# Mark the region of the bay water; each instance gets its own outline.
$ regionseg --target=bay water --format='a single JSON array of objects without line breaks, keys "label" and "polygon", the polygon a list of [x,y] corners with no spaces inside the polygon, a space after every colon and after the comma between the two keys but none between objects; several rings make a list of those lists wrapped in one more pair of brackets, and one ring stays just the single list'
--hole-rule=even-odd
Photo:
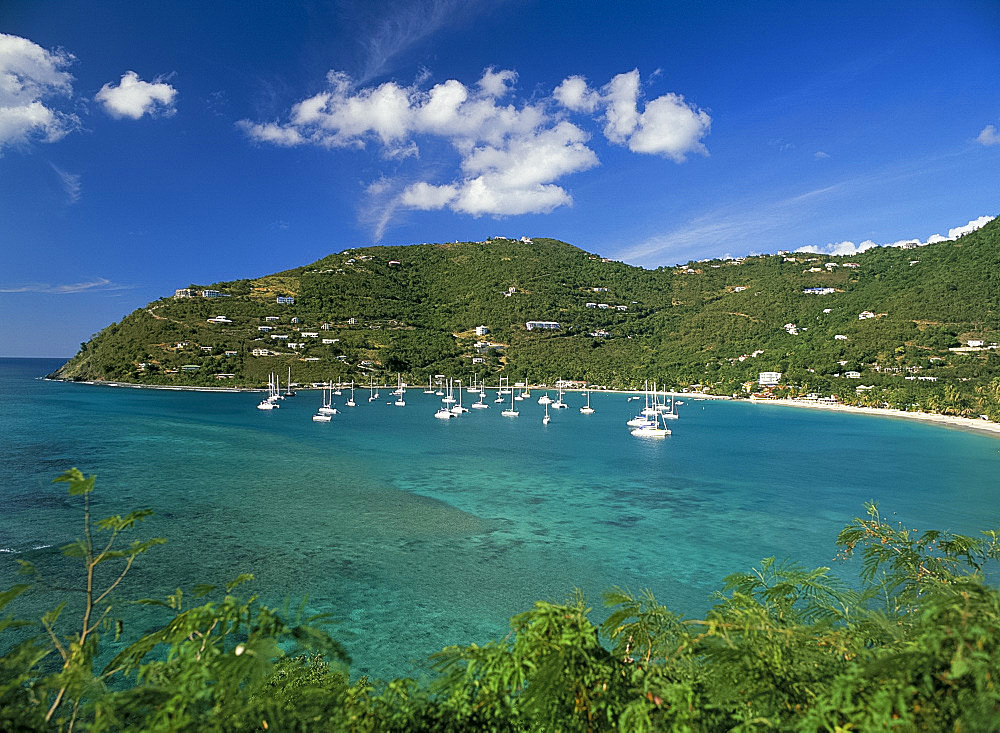
[{"label": "bay water", "polygon": [[[601,619],[600,592],[615,585],[650,590],[671,609],[693,617],[705,612],[727,574],[752,568],[764,557],[792,558],[808,566],[828,565],[848,576],[857,571],[834,563],[836,533],[874,499],[887,515],[919,529],[938,528],[967,533],[1000,526],[1000,439],[913,421],[684,397],[671,436],[661,440],[633,438],[624,424],[642,405],[622,394],[592,394],[593,416],[578,413],[586,398],[572,393],[544,426],[538,390],[517,405],[520,417],[504,418],[491,390],[487,410],[474,410],[450,421],[432,418],[441,398],[409,388],[405,407],[396,407],[386,389],[371,403],[367,388],[356,390],[356,408],[344,407],[348,394],[333,399],[339,411],[328,425],[310,420],[320,403],[319,391],[303,391],[271,412],[255,410],[259,394],[168,391],[49,382],[37,378],[59,367],[59,360],[0,359],[0,587],[17,582],[17,558],[30,560],[51,580],[80,583],[58,548],[82,534],[80,504],[51,480],[71,465],[97,477],[94,516],[101,517],[145,506],[155,510],[136,535],[169,539],[140,560],[122,588],[125,597],[159,596],[200,583],[222,584],[247,571],[255,578],[245,589],[273,605],[306,599],[307,611],[333,615],[331,631],[353,656],[352,672],[382,677],[419,673],[428,655],[449,644],[483,643],[506,635],[509,618],[540,599],[562,601],[580,587]],[[56,604],[59,594],[38,589],[11,607],[23,617]],[[142,612],[124,611],[140,627],[153,621]]]}]

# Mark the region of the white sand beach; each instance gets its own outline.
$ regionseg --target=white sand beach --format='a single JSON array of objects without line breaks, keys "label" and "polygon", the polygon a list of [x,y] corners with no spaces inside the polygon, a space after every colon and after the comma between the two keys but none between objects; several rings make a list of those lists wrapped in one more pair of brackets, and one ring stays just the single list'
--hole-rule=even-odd
[{"label": "white sand beach", "polygon": [[908,419],[932,423],[944,426],[988,434],[1000,438],[1000,423],[993,422],[976,418],[969,418],[936,414],[923,412],[907,412],[898,410],[882,408],[858,407],[835,403],[820,403],[797,400],[781,399],[783,400],[751,400],[754,404],[783,406],[871,415],[883,417]]}]

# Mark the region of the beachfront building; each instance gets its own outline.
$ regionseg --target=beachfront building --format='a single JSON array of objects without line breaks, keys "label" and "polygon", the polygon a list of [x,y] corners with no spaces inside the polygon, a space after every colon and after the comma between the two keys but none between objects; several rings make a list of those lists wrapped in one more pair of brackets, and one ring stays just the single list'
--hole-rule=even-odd
[{"label": "beachfront building", "polygon": [[548,321],[527,321],[526,326],[527,330],[556,330],[560,328],[560,324],[558,322]]},{"label": "beachfront building", "polygon": [[758,385],[763,387],[766,386],[777,386],[781,380],[782,374],[781,372],[768,371],[759,373],[758,381]]}]

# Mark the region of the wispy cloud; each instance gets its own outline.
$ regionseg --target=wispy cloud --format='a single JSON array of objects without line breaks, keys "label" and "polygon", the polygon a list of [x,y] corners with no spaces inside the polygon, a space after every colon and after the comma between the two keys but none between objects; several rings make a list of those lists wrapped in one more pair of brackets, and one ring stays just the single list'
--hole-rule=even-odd
[{"label": "wispy cloud", "polygon": [[361,48],[363,58],[359,78],[362,84],[390,71],[395,59],[446,27],[454,27],[479,12],[500,2],[480,3],[467,3],[460,0],[390,0],[377,3],[359,0],[346,6],[344,11],[351,26],[357,29],[354,35]]},{"label": "wispy cloud", "polygon": [[81,175],[67,172],[52,163],[49,163],[59,179],[66,193],[69,204],[75,204],[80,200],[82,193]]},{"label": "wispy cloud", "polygon": [[667,262],[682,262],[709,256],[719,256],[731,252],[745,252],[765,241],[767,235],[787,230],[799,220],[798,208],[800,204],[832,194],[843,188],[844,184],[834,184],[773,201],[749,202],[719,208],[695,218],[670,231],[650,237],[617,253],[618,257],[629,263],[645,266],[661,265]]},{"label": "wispy cloud", "polygon": [[136,286],[115,283],[105,278],[99,278],[95,280],[69,284],[58,284],[36,283],[13,286],[0,286],[0,293],[27,293],[50,294],[70,294],[97,291],[114,291],[130,289]]}]

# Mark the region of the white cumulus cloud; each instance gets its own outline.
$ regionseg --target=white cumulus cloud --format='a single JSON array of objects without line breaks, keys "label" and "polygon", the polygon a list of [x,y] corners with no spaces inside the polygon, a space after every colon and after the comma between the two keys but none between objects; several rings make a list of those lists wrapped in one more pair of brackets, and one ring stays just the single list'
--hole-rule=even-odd
[{"label": "white cumulus cloud", "polygon": [[[529,101],[511,100],[518,73],[512,70],[489,67],[472,86],[453,78],[426,88],[426,77],[406,86],[392,80],[373,86],[360,86],[342,71],[329,71],[324,88],[292,106],[285,121],[254,122],[246,119],[237,123],[252,141],[283,146],[313,145],[329,148],[375,149],[383,158],[421,160],[421,150],[443,142],[458,156],[458,171],[435,180],[413,180],[390,187],[397,192],[390,198],[380,182],[378,192],[368,191],[367,219],[376,223],[376,233],[384,231],[388,217],[399,210],[449,210],[474,216],[501,216],[548,212],[572,203],[572,196],[560,183],[565,177],[600,165],[597,155],[590,146],[591,135],[580,121],[567,119],[570,112],[588,115],[591,123],[603,124],[605,137],[636,152],[665,156],[681,163],[689,152],[706,152],[702,140],[710,125],[708,114],[687,104],[679,94],[665,94],[639,107],[639,71],[618,75],[601,90],[592,90],[583,76],[566,77],[549,95],[537,94]],[[374,203],[379,202],[381,214],[371,210]]]},{"label": "white cumulus cloud", "polygon": [[905,239],[879,245],[871,240],[866,240],[857,245],[849,241],[828,244],[822,246],[810,245],[799,248],[795,252],[803,252],[833,255],[843,255],[848,256],[862,252],[875,247],[908,247],[921,246],[955,240],[965,234],[975,231],[997,217],[991,216],[982,216],[971,221],[967,224],[949,229],[947,236],[936,234],[930,236],[926,241],[922,241],[918,238]]},{"label": "white cumulus cloud", "polygon": [[558,103],[572,111],[590,113],[597,109],[600,102],[600,95],[589,88],[586,78],[578,75],[574,75],[567,78],[554,89],[553,96]]},{"label": "white cumulus cloud", "polygon": [[980,133],[976,139],[976,141],[985,146],[990,146],[1000,144],[1000,134],[995,126],[988,123]]},{"label": "white cumulus cloud", "polygon": [[146,114],[169,116],[175,113],[176,109],[174,105],[178,90],[160,79],[153,82],[142,81],[134,71],[127,71],[121,78],[117,87],[107,82],[95,96],[95,100],[101,103],[107,113],[117,118],[139,119]]},{"label": "white cumulus cloud", "polygon": [[662,155],[678,162],[684,161],[687,153],[696,153],[707,154],[707,150],[701,140],[709,131],[711,123],[709,115],[702,110],[698,110],[687,104],[682,96],[672,94],[668,94],[649,101],[639,118],[638,129],[628,140],[628,148],[634,152]]},{"label": "white cumulus cloud", "polygon": [[802,253],[814,253],[838,256],[851,256],[879,246],[874,241],[866,240],[855,246],[854,242],[848,241],[827,244],[822,246],[810,245],[799,248],[794,251]]},{"label": "white cumulus cloud", "polygon": [[0,33],[0,152],[7,146],[22,144],[34,139],[50,142],[56,141],[78,126],[80,121],[73,115],[53,109],[48,99],[55,97],[71,97],[73,77],[65,70],[73,61],[72,55],[60,50],[50,52],[26,38]]},{"label": "white cumulus cloud", "polygon": [[707,112],[687,103],[682,95],[669,93],[647,101],[640,112],[639,101],[641,97],[640,76],[637,69],[616,76],[599,90],[591,89],[582,76],[568,76],[553,92],[554,99],[569,111],[590,113],[602,111],[601,118],[604,123],[603,133],[609,141],[627,146],[632,152],[663,156],[682,163],[689,153],[708,154],[702,140],[710,132],[711,118]]},{"label": "white cumulus cloud", "polygon": [[982,216],[971,221],[965,225],[949,229],[948,236],[948,240],[954,240],[963,235],[976,230],[984,226],[997,217],[993,216]]}]

